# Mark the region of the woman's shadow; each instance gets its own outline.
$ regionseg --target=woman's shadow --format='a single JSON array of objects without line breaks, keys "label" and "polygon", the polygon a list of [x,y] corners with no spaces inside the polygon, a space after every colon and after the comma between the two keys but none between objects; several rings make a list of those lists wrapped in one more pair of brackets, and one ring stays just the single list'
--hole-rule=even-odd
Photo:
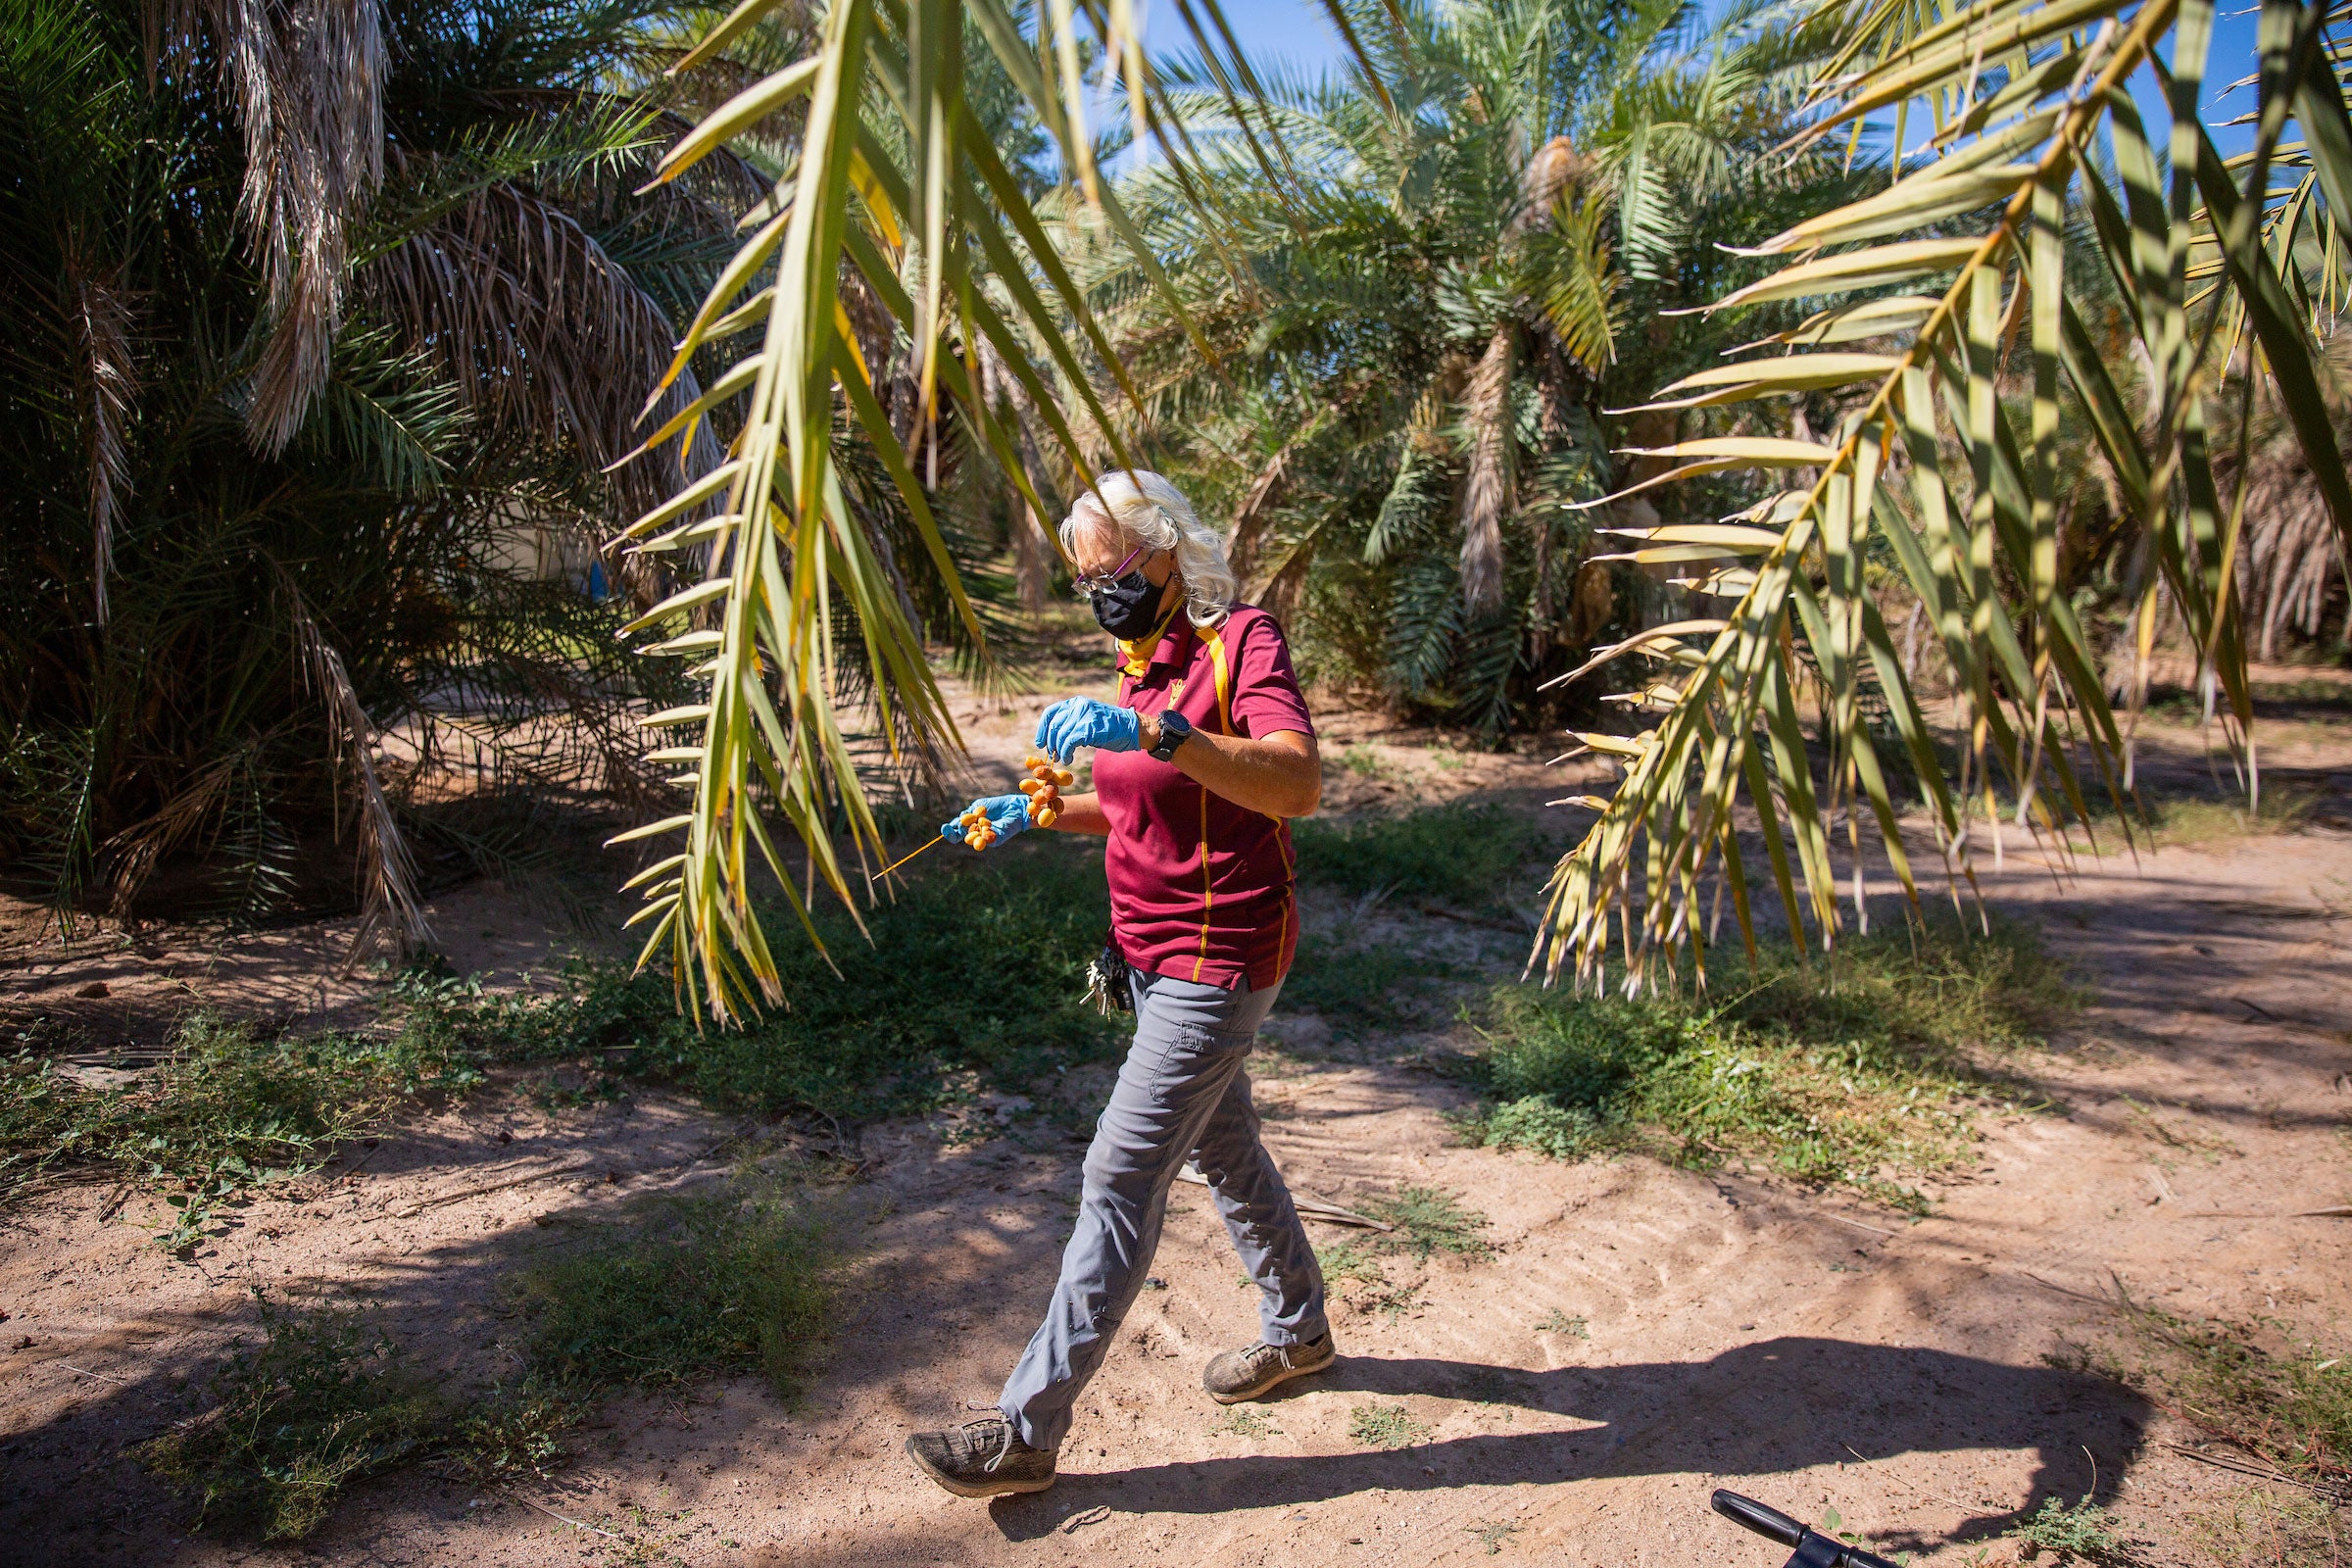
[{"label": "woman's shadow", "polygon": [[[1485,1402],[1592,1423],[1573,1430],[1480,1434],[1389,1450],[1323,1455],[1245,1455],[1091,1474],[1066,1472],[1050,1494],[996,1501],[991,1516],[1010,1540],[1038,1539],[1075,1511],[1106,1504],[1126,1513],[1208,1513],[1323,1500],[1374,1489],[1405,1492],[1650,1474],[1754,1477],[1911,1452],[2034,1449],[2038,1460],[2029,1508],[2049,1494],[2109,1496],[2137,1446],[2149,1406],[2130,1391],[2095,1376],[2044,1366],[2015,1366],[1936,1350],[1788,1337],[1740,1348],[1708,1360],[1534,1371],[1432,1358],[1345,1357],[1332,1371],[1293,1384],[1286,1396],[1324,1390],[1392,1397],[1424,1395]],[[1880,1543],[1880,1548],[1943,1544],[1938,1541]]]}]

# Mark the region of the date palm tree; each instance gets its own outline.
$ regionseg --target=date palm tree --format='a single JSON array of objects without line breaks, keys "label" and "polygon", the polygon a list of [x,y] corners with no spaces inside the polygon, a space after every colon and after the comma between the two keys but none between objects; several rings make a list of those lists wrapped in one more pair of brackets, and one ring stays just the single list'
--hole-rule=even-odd
[{"label": "date palm tree", "polygon": [[[355,829],[369,923],[421,936],[413,852],[396,813],[400,766],[368,744],[396,723],[426,748],[456,743],[510,773],[642,787],[633,709],[675,674],[611,645],[612,615],[569,586],[500,566],[501,538],[523,520],[599,537],[616,522],[614,487],[598,470],[629,449],[646,389],[667,364],[681,315],[731,251],[734,209],[765,188],[732,156],[648,198],[633,194],[673,125],[658,103],[620,89],[659,71],[661,8],[634,0],[296,0],[270,7],[4,0],[0,14],[0,251],[20,327],[0,343],[0,469],[8,478],[0,556],[15,582],[0,628],[0,869],[69,910],[95,897],[129,914],[158,874],[180,909],[259,917],[335,888],[350,860],[320,854],[325,821]],[[583,720],[550,750],[550,710]],[[697,473],[717,461],[707,434],[686,457]]]},{"label": "date palm tree", "polygon": [[[2330,10],[2276,0],[2266,6],[2255,151],[2226,160],[2197,117],[2212,26],[2210,0],[1986,0],[1943,12],[1897,0],[1835,0],[1805,24],[1834,35],[1794,129],[1797,144],[1849,152],[1873,116],[1897,127],[1885,189],[1795,215],[1755,248],[1783,265],[1713,302],[1721,314],[1804,305],[1813,313],[1740,358],[1684,375],[1639,414],[1788,405],[1802,396],[1813,415],[1660,444],[1644,486],[1761,471],[1767,494],[1737,517],[1640,529],[1635,562],[1683,566],[1723,612],[1636,631],[1595,662],[1653,656],[1665,668],[1625,703],[1648,727],[1584,738],[1627,770],[1584,843],[1558,867],[1541,957],[1597,977],[1614,916],[1637,973],[1702,945],[1701,875],[1717,864],[1743,925],[1749,913],[1735,801],[1762,817],[1767,859],[1794,926],[1838,927],[1827,823],[1868,812],[1897,880],[1913,885],[1881,729],[1914,769],[1939,845],[1961,870],[1991,808],[2048,828],[2090,811],[2087,786],[2125,787],[2124,740],[2094,646],[2056,583],[2058,467],[2066,408],[2076,408],[2151,546],[2133,603],[2178,605],[2238,726],[2249,716],[2232,585],[2240,511],[2217,486],[2208,424],[2236,378],[2258,378],[2288,419],[2340,537],[2352,517],[2309,303],[2342,272],[2333,224],[2352,168]],[[1117,187],[1101,177],[1081,112],[1086,36],[1185,201],[1201,207],[1200,255],[1236,266],[1250,234],[1222,227],[1177,107],[1146,68],[1127,9],[1054,4],[1031,33],[995,1],[834,0],[808,54],[730,98],[670,152],[664,173],[682,172],[788,104],[804,117],[797,160],[745,217],[750,240],[686,335],[680,360],[718,333],[758,333],[759,347],[695,404],[695,417],[746,401],[724,463],[639,519],[632,536],[696,551],[702,576],[640,620],[703,683],[698,699],[652,715],[692,804],[638,832],[683,840],[642,874],[650,955],[667,950],[685,993],[722,1017],[774,994],[774,966],[753,902],[753,867],[764,861],[784,887],[846,886],[831,827],[864,853],[878,840],[843,747],[835,698],[853,665],[912,733],[956,741],[890,572],[842,486],[837,428],[859,427],[908,509],[929,529],[922,467],[941,443],[942,409],[1018,483],[1024,466],[975,367],[993,353],[1076,476],[1129,460],[1148,394],[1110,344],[1102,311],[1063,258],[1120,244],[1177,338],[1213,364],[1217,348]],[[1055,139],[1072,197],[1047,218],[1010,180],[968,111],[967,23]],[[1966,741],[1951,773],[1888,635],[1865,562],[1879,550],[1897,564],[1951,668]],[[1483,316],[1489,335],[1447,400],[1488,417],[1446,445],[1488,488],[1464,491],[1469,558],[1482,561],[1500,455],[1480,445],[1502,407],[1493,365],[1516,360],[1538,323],[1518,301]],[[1226,81],[1267,180],[1289,160],[1300,228],[1333,179]],[[1366,33],[1417,12],[1329,9],[1362,59],[1367,121],[1403,110]],[[2097,354],[2075,303],[2096,273],[2111,277],[2141,369]],[[880,405],[859,312],[879,313],[919,395],[899,423]],[[1644,189],[1629,136],[1618,169],[1620,256],[1667,231],[1622,193]],[[685,63],[689,70],[760,21],[767,0],[745,0]],[[2173,125],[2152,140],[2129,90],[2142,76],[2173,106]],[[796,876],[761,815],[772,808],[808,850]],[[1543,211],[1511,186],[1494,212]]]},{"label": "date palm tree", "polygon": [[[1187,170],[1154,170],[1137,181],[1136,205],[1218,358],[1200,359],[1140,277],[1111,275],[1102,286],[1134,302],[1119,335],[1198,490],[1231,507],[1234,554],[1279,610],[1308,602],[1307,630],[1326,647],[1359,624],[1368,631],[1368,673],[1398,697],[1494,729],[1540,676],[1561,671],[1559,643],[1597,633],[1591,577],[1575,592],[1592,530],[1573,506],[1611,486],[1611,406],[1632,401],[1664,365],[1694,367],[1726,345],[1719,331],[1655,332],[1658,312],[1707,299],[1733,246],[1767,238],[1805,201],[1852,187],[1837,158],[1766,159],[1799,123],[1803,62],[1827,37],[1758,5],[1715,15],[1677,0],[1622,7],[1573,0],[1496,0],[1477,5],[1348,5],[1341,14],[1365,45],[1363,68],[1309,83],[1275,80],[1260,107],[1291,167],[1271,167],[1236,134],[1204,144],[1200,174],[1214,220],[1184,200]],[[1204,68],[1178,103],[1202,125],[1237,123]]]}]

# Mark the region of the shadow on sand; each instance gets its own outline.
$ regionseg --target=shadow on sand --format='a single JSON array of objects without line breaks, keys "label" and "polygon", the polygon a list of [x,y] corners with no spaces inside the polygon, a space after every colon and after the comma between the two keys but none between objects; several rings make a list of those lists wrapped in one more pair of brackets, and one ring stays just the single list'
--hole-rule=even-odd
[{"label": "shadow on sand", "polygon": [[[1757,1477],[1904,1453],[2032,1449],[2038,1457],[2030,1508],[2046,1496],[2111,1495],[2136,1447],[2150,1408],[2132,1392],[2095,1377],[2044,1366],[2012,1366],[1943,1351],[1785,1337],[1736,1348],[1709,1360],[1533,1372],[1443,1359],[1350,1357],[1294,1390],[1474,1398],[1598,1424],[1578,1430],[1464,1437],[1397,1450],[1320,1455],[1249,1455],[1093,1474],[1067,1473],[1050,1494],[996,1501],[991,1516],[1009,1540],[1037,1540],[1078,1510],[1104,1504],[1127,1513],[1201,1514],[1324,1500],[1376,1489],[1410,1494],[1468,1486],[1553,1485],[1594,1478],[1666,1474]],[[1934,1546],[1945,1541],[1883,1542],[1880,1549]],[[1990,1533],[1986,1526],[1956,1533],[1962,1541]]]}]

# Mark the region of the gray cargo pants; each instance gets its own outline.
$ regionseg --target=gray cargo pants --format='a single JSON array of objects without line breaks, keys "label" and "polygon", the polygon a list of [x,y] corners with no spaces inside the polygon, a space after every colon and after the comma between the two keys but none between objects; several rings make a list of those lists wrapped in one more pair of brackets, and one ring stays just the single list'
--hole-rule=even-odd
[{"label": "gray cargo pants", "polygon": [[1326,1334],[1323,1277],[1284,1181],[1263,1147],[1243,1062],[1281,987],[1231,990],[1140,973],[1134,977],[1136,1034],[1085,1160],[1081,1208],[1048,1313],[1004,1389],[999,1406],[1028,1445],[1057,1449],[1071,1425],[1071,1405],[1096,1371],[1143,1283],[1159,1240],[1170,1187],[1189,1153],[1206,1178],[1237,1251],[1260,1293],[1261,1338],[1271,1345],[1310,1343]]}]

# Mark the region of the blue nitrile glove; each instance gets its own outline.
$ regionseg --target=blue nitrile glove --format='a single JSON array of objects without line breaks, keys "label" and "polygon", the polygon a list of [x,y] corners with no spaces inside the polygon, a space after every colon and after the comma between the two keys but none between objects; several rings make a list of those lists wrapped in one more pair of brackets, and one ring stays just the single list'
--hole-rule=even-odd
[{"label": "blue nitrile glove", "polygon": [[1039,720],[1034,743],[1060,763],[1067,764],[1081,746],[1109,752],[1137,751],[1141,744],[1140,716],[1136,711],[1090,698],[1078,697],[1063,700],[1048,709]]},{"label": "blue nitrile glove", "polygon": [[[967,809],[985,810],[1000,843],[1033,826],[1027,811],[1028,797],[1020,794],[977,798]],[[952,819],[941,826],[941,837],[960,845],[966,843],[961,820]]]}]

